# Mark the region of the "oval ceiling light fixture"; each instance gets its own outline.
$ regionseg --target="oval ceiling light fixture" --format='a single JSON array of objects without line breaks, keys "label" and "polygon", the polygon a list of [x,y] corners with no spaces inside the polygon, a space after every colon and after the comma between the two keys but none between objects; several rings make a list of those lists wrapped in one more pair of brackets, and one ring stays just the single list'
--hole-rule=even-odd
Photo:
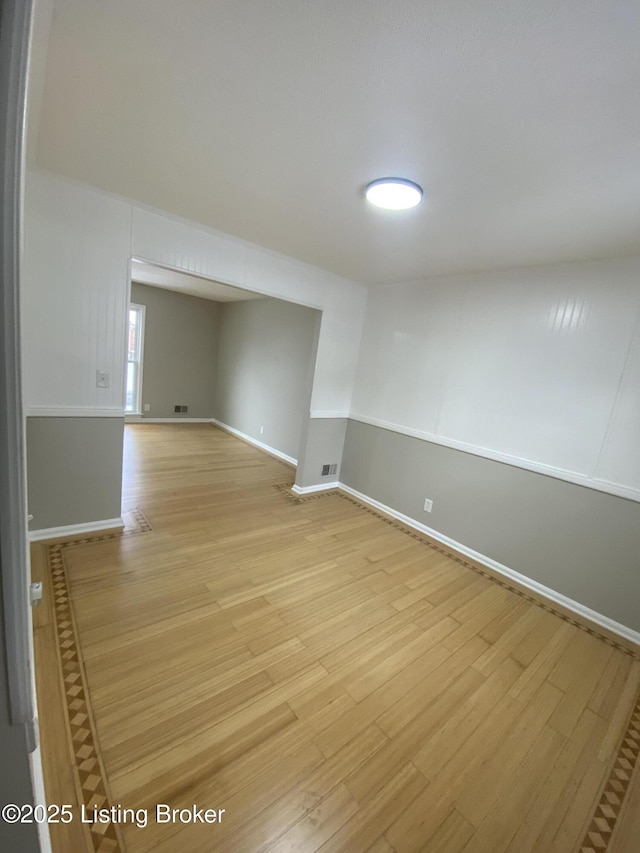
[{"label": "oval ceiling light fixture", "polygon": [[366,188],[365,194],[368,201],[378,207],[390,210],[403,210],[417,206],[423,199],[423,190],[421,186],[414,182],[406,179],[390,177],[386,177],[372,181]]}]

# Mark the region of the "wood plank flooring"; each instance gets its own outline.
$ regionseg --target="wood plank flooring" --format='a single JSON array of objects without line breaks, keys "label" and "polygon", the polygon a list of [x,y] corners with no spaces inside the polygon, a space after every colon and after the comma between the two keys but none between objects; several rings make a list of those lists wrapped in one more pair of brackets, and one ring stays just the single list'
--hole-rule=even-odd
[{"label": "wood plank flooring", "polygon": [[[278,461],[209,425],[135,425],[126,428],[123,507],[131,513],[127,534],[34,548],[33,575],[45,579],[47,599],[35,622],[37,679],[48,801],[146,810],[148,825],[140,827],[130,820],[51,827],[54,851],[180,851],[428,851],[434,853],[568,853],[607,850],[622,806],[638,763],[640,664],[638,652],[564,618],[338,493],[298,502],[287,494],[293,471]],[[157,803],[177,808],[225,809],[215,824],[156,822]]]}]

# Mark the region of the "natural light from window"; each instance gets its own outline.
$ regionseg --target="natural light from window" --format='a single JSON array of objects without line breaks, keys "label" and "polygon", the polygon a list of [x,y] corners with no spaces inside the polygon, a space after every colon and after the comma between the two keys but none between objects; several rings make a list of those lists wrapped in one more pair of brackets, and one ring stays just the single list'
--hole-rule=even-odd
[{"label": "natural light from window", "polygon": [[125,410],[126,414],[141,414],[142,368],[142,361],[145,307],[142,305],[130,304],[129,313],[127,343],[127,364]]}]

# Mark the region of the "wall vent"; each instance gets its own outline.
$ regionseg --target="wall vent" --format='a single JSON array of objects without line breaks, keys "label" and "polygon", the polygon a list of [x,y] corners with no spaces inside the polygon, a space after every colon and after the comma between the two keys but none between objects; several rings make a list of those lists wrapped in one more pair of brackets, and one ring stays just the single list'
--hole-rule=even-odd
[{"label": "wall vent", "polygon": [[328,476],[337,474],[337,463],[333,463],[331,464],[324,464],[322,467],[321,476]]},{"label": "wall vent", "polygon": [[188,411],[188,406],[186,405],[175,405],[174,408],[174,412],[177,413],[187,413]]}]

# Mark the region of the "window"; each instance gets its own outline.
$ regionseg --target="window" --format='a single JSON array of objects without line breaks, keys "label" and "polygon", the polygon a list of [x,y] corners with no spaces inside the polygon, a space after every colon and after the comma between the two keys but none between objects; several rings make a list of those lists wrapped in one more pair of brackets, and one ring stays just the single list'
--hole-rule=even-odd
[{"label": "window", "polygon": [[132,304],[129,307],[129,313],[127,343],[127,364],[125,410],[126,414],[141,414],[142,376],[142,363],[144,328],[145,306]]}]

